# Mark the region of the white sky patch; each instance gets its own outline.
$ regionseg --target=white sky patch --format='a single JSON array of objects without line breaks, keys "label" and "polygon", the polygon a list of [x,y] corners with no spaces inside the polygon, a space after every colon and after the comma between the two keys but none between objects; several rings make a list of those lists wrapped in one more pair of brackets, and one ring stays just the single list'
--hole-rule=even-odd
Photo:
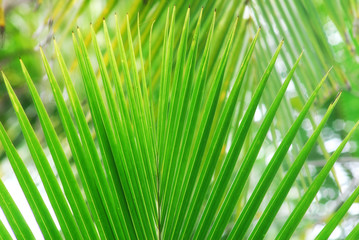
[{"label": "white sky patch", "polygon": [[337,31],[336,27],[332,21],[328,21],[324,26],[325,31],[327,35],[328,41],[331,45],[336,45],[342,42],[342,39],[340,34],[339,31]]},{"label": "white sky patch", "polygon": [[335,32],[337,33],[334,33],[330,35],[328,35],[328,42],[332,45],[336,45],[342,42],[341,37],[339,33],[340,32]]},{"label": "white sky patch", "polygon": [[359,215],[359,203],[353,203],[349,210],[347,211],[351,214],[349,215]]},{"label": "white sky patch", "polygon": [[254,117],[254,121],[257,122],[261,121],[264,116],[264,114],[265,114],[267,110],[264,104],[262,104],[258,106],[255,113]]},{"label": "white sky patch", "polygon": [[254,116],[254,120],[255,122],[259,122],[262,118],[263,115],[262,114],[260,110],[260,109],[257,108]]},{"label": "white sky patch", "polygon": [[293,81],[290,81],[288,86],[287,89],[288,96],[290,92],[291,97],[293,93],[296,93],[295,85],[294,85]]},{"label": "white sky patch", "polygon": [[253,13],[252,9],[248,6],[245,6],[245,8],[243,14],[243,19],[249,19],[250,17],[253,18]]},{"label": "white sky patch", "polygon": [[303,121],[302,126],[303,129],[309,133],[306,133],[310,135],[309,131],[310,132],[313,131],[313,128],[311,123],[309,119],[307,118],[306,117]]},{"label": "white sky patch", "polygon": [[[328,152],[333,152],[338,148],[342,141],[341,139],[337,138],[333,138],[328,140],[323,144],[325,144],[325,148],[326,148]],[[350,151],[350,144],[346,144],[342,152],[346,152]]]},{"label": "white sky patch", "polygon": [[339,228],[335,228],[332,234],[330,235],[332,239],[339,239],[342,235],[341,231],[342,232],[343,231]]}]

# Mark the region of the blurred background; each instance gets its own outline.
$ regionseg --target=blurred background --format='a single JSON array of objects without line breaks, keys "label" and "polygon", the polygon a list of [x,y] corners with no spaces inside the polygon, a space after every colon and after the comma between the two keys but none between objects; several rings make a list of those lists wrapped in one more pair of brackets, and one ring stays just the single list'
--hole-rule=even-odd
[{"label": "blurred background", "polygon": [[[214,11],[217,13],[213,47],[210,60],[209,77],[212,77],[211,70],[215,68],[222,51],[227,34],[236,17],[240,17],[238,27],[225,75],[223,99],[227,96],[247,47],[260,25],[262,30],[242,91],[241,100],[237,105],[235,119],[232,124],[238,124],[260,77],[280,40],[284,38],[285,44],[269,80],[269,89],[264,95],[255,115],[255,123],[250,127],[253,134],[257,130],[276,93],[291,67],[300,54],[304,49],[304,56],[287,91],[285,100],[277,114],[273,125],[256,163],[255,167],[257,174],[253,174],[247,188],[248,195],[289,127],[312,91],[328,70],[332,69],[318,99],[291,148],[280,173],[284,173],[321,119],[326,109],[338,93],[342,90],[342,96],[329,122],[324,129],[315,149],[311,153],[305,167],[288,197],[288,205],[282,208],[278,217],[283,217],[283,221],[277,221],[279,229],[295,204],[350,129],[359,118],[359,2],[355,0],[340,1],[308,0],[295,1],[275,0],[230,0],[186,1],[180,0],[162,1],[152,0],[116,1],[66,0],[62,1],[34,0],[0,0],[0,70],[6,74],[37,132],[38,136],[42,139],[42,131],[20,67],[19,56],[24,61],[45,105],[60,136],[64,135],[59,125],[59,120],[50,87],[44,70],[39,51],[42,46],[61,85],[62,81],[58,64],[55,60],[52,38],[56,38],[81,98],[84,94],[72,44],[71,32],[79,26],[86,39],[95,64],[93,51],[89,35],[90,22],[99,36],[100,45],[104,46],[102,22],[105,17],[114,36],[114,14],[116,13],[122,23],[121,31],[125,32],[125,18],[128,13],[135,49],[138,49],[137,17],[139,17],[142,46],[145,58],[152,58],[153,82],[148,83],[153,92],[152,101],[157,102],[163,32],[167,11],[176,5],[176,37],[175,41],[179,41],[179,33],[189,4],[191,11],[191,28],[194,28],[198,16],[203,6],[203,23],[200,48],[203,48],[207,30]],[[331,216],[324,215],[338,208],[342,202],[359,184],[359,134],[355,133],[335,165],[331,175],[325,183],[300,226],[304,235],[295,235],[296,239],[311,239],[320,231],[324,220]],[[2,79],[0,83],[0,120],[7,130],[21,156],[28,160],[27,164],[42,193],[45,194],[22,135]],[[1,146],[0,147],[0,175],[21,210],[31,221],[33,217]],[[354,203],[344,221],[331,237],[341,240],[359,221],[359,203]],[[152,51],[150,56],[148,41],[152,24]],[[238,210],[246,199],[246,194],[242,195]],[[232,132],[227,137],[227,142],[231,142]],[[275,233],[279,230],[274,227],[269,230]],[[229,150],[223,145],[224,153]],[[5,217],[0,213],[1,221]]]}]

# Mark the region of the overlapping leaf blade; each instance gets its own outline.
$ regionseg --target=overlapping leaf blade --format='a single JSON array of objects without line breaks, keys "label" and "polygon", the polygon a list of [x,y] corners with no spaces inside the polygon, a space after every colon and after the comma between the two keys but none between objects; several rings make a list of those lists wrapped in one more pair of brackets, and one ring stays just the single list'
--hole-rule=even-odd
[{"label": "overlapping leaf blade", "polygon": [[319,189],[328,175],[342,151],[348,141],[353,134],[359,124],[358,121],[351,130],[346,137],[341,143],[320,172],[319,173],[314,180],[291,214],[278,234],[276,239],[286,239],[289,237],[291,237],[294,231],[297,227],[311,203],[315,197]]},{"label": "overlapping leaf blade", "polygon": [[4,77],[5,83],[16,114],[20,123],[20,125],[31,154],[35,163],[42,181],[46,190],[51,203],[53,207],[63,232],[66,237],[70,239],[81,239],[82,235],[74,218],[69,207],[64,195],[47,159],[42,147],[16,95],[6,77]]},{"label": "overlapping leaf blade", "polygon": [[249,226],[263,199],[266,194],[268,189],[286,154],[299,128],[315,99],[323,83],[327,76],[325,76],[310,97],[297,118],[277,149],[271,160],[258,183],[241,213],[234,226],[230,236],[234,236],[238,238],[244,237],[245,234]]},{"label": "overlapping leaf blade", "polygon": [[308,155],[319,135],[321,131],[333,110],[336,104],[339,99],[340,94],[331,106],[330,105],[327,111],[322,120],[314,132],[300,152],[295,161],[290,168],[271,199],[264,212],[250,236],[249,239],[253,239],[262,238],[266,233],[277,213],[294,182],[299,172],[303,166]]},{"label": "overlapping leaf blade", "polygon": [[338,225],[342,219],[359,195],[359,187],[357,187],[350,196],[342,205],[339,210],[336,211],[334,215],[324,227],[321,231],[316,237],[315,239],[317,240],[322,239],[327,239],[329,238],[331,234]]},{"label": "overlapping leaf blade", "polygon": [[59,139],[58,140],[57,134],[52,124],[40,97],[25,66],[21,60],[20,61],[23,71],[39,117],[46,140],[53,158],[68,201],[69,201],[71,208],[79,228],[83,229],[82,233],[85,239],[91,237],[95,238],[97,234],[90,215],[76,180]]},{"label": "overlapping leaf blade", "polygon": [[[136,22],[127,15],[123,25],[116,14],[115,38],[111,39],[107,25],[103,19],[106,52],[103,52],[96,36],[99,25],[98,21],[91,29],[91,33],[84,39],[79,29],[73,36],[73,42],[86,96],[85,103],[89,108],[88,115],[83,109],[58,46],[54,43],[76,124],[74,123],[66,102],[44,53],[41,53],[63,126],[88,204],[87,208],[56,132],[27,71],[22,65],[49,148],[57,169],[65,194],[61,192],[59,184],[53,174],[38,140],[7,80],[6,85],[31,152],[40,170],[40,174],[60,222],[61,230],[66,238],[87,237],[106,239],[118,238],[131,239],[155,239],[220,238],[232,216],[240,211],[236,207],[244,190],[255,161],[270,128],[275,139],[274,117],[300,59],[298,59],[276,96],[276,89],[267,89],[266,84],[283,42],[279,46],[261,80],[245,113],[243,109],[245,105],[247,86],[253,87],[253,79],[258,73],[249,72],[243,89],[242,85],[258,34],[254,38],[246,55],[246,37],[241,35],[247,31],[252,19],[241,21],[240,34],[235,34],[238,18],[230,28],[232,15],[237,9],[242,20],[246,4],[234,2],[240,7],[218,6],[231,12],[226,15],[221,12],[220,28],[214,32],[215,10],[213,19],[202,17],[203,9],[199,11],[198,3],[194,4],[193,15],[198,21],[189,21],[190,8],[183,8],[184,2],[179,3],[172,13],[155,11],[153,15],[159,17],[159,24],[164,25],[163,37],[152,46],[152,28],[145,28],[142,38],[139,15]],[[296,81],[294,83],[305,106],[283,140],[241,215],[229,235],[229,239],[244,238],[254,216],[291,144],[296,144],[294,137],[320,88],[322,81],[307,102]],[[255,230],[251,237],[262,237],[268,229],[306,159],[333,107],[332,105],[285,177],[264,215]],[[49,217],[36,188],[6,133],[2,127],[0,138],[32,208],[42,207],[41,211],[32,210],[46,238],[57,237],[58,231],[45,228],[54,226],[53,222],[46,223],[38,217]],[[301,201],[294,212],[298,218],[292,216],[278,237],[292,234],[313,197],[313,192],[323,184],[324,175],[309,188],[311,194],[304,195],[306,204]],[[275,98],[258,130],[253,133],[250,127],[262,94],[266,105]],[[93,67],[87,47],[91,37],[99,69]],[[230,182],[239,157],[243,157],[242,164],[234,180]],[[314,74],[317,65],[310,66],[310,73],[300,72],[299,77]],[[264,45],[257,53],[267,52],[268,44],[266,40]],[[286,101],[285,111],[279,114],[293,113]],[[283,53],[285,65],[289,66],[289,58]],[[314,86],[313,82],[306,81],[307,90]],[[236,65],[236,61],[243,58],[242,67]],[[346,208],[334,219],[342,218]],[[290,47],[290,59],[296,54]],[[208,3],[212,12],[216,4]],[[260,65],[266,64],[265,58],[261,58]],[[187,47],[191,33],[192,43]],[[60,199],[54,199],[53,190]],[[33,199],[40,200],[40,204],[35,204]],[[123,41],[123,35],[127,33],[127,40]],[[322,149],[324,142],[320,139],[319,143]],[[12,214],[7,214],[13,224]],[[356,236],[355,228],[350,236]],[[212,37],[217,41],[212,46]],[[135,24],[138,32],[136,41]],[[166,5],[160,2],[160,9]],[[329,164],[324,170],[331,170]],[[315,127],[312,114],[310,119]],[[152,12],[148,6],[146,13]],[[15,232],[20,231],[13,225]],[[237,80],[235,75],[239,68]],[[97,80],[100,75],[103,81]],[[340,147],[335,156],[339,155]]]},{"label": "overlapping leaf blade", "polygon": [[[20,239],[35,239],[30,229],[22,215],[20,211],[17,207],[9,192],[7,190],[2,180],[0,180],[0,206],[2,210],[3,210],[8,221],[16,237]],[[4,238],[9,238],[9,234],[6,229],[1,229],[1,226],[0,229],[1,235],[4,234]]]}]

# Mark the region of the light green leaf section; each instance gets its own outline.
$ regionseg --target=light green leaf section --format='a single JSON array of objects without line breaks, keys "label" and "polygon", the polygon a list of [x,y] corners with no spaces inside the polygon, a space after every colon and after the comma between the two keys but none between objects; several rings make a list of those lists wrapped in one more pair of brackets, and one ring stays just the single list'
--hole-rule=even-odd
[{"label": "light green leaf section", "polygon": [[[131,224],[129,227],[130,232],[135,231],[134,227],[138,230],[135,230],[140,237],[145,226],[141,218],[140,209],[138,205],[138,200],[142,198],[141,195],[136,195],[135,191],[139,189],[134,188],[134,182],[138,183],[138,176],[129,174],[129,169],[133,169],[134,160],[132,148],[136,149],[136,146],[128,144],[132,130],[128,128],[129,124],[128,114],[121,119],[120,116],[124,116],[123,111],[123,105],[121,105],[121,115],[118,105],[117,105],[108,74],[105,66],[93,30],[92,35],[99,64],[101,74],[104,84],[106,95],[111,117],[112,123],[117,134],[115,135],[117,144],[120,144],[121,156],[117,161],[120,161],[120,165],[117,169],[119,178],[118,182],[121,182],[124,193],[124,195],[121,199],[125,200],[126,196],[127,202],[122,201],[122,209],[127,209],[127,203],[130,208],[128,214],[125,215],[127,224]],[[105,36],[108,48],[110,45],[110,40],[107,29],[106,23],[104,23]],[[111,67],[115,64],[112,50],[109,49],[110,55],[110,63]],[[115,77],[116,86],[118,86],[119,79]],[[134,226],[132,226],[130,215],[132,216]],[[122,138],[125,141],[121,141]]]},{"label": "light green leaf section", "polygon": [[[9,160],[21,187],[32,210],[36,220],[41,230],[44,237],[50,239],[57,239],[61,236],[46,206],[41,196],[26,167],[15,148],[7,134],[2,124],[0,124],[0,140]],[[2,78],[6,79],[5,74]]]},{"label": "light green leaf section", "polygon": [[[2,180],[0,180],[0,206],[4,213],[15,235],[18,239],[35,239],[30,229],[22,215],[20,211],[16,205],[10,194],[6,188]],[[8,238],[6,234],[7,233],[8,234],[7,230],[1,229],[0,227],[0,235],[4,235],[4,238]]]},{"label": "light green leaf section", "polygon": [[304,164],[320,133],[339,99],[340,95],[338,95],[337,99],[330,105],[326,113],[320,123],[306,143],[302,149],[294,162],[281,182],[279,186],[270,201],[250,236],[249,239],[254,239],[263,238],[265,235],[284,201],[295,180]]},{"label": "light green leaf section", "polygon": [[[120,47],[121,67],[124,73],[125,84],[128,95],[128,99],[126,101],[125,91],[122,86],[114,56],[111,58],[113,59],[112,70],[116,75],[116,88],[120,95],[121,103],[121,107],[125,112],[125,116],[127,123],[127,128],[131,129],[131,122],[133,125],[133,132],[129,139],[130,139],[134,154],[134,160],[132,168],[134,173],[138,175],[137,179],[139,191],[143,195],[142,209],[145,225],[148,229],[149,233],[155,235],[155,230],[152,225],[146,225],[152,222],[156,211],[155,200],[155,181],[154,177],[147,174],[152,171],[147,168],[145,162],[150,161],[151,162],[145,149],[147,148],[145,140],[144,142],[143,116],[140,116],[143,112],[140,107],[138,102],[143,100],[139,100],[139,84],[133,84],[134,80],[132,80],[129,66],[127,62],[126,52],[120,31],[118,21],[116,17],[116,37]],[[126,102],[128,100],[130,107],[128,107]],[[109,40],[108,43],[108,49],[110,49]]]},{"label": "light green leaf section", "polygon": [[[209,152],[204,163],[202,172],[206,172],[201,175],[198,181],[196,189],[192,198],[194,203],[190,208],[188,214],[189,219],[184,226],[185,236],[190,235],[193,230],[194,225],[200,211],[200,207],[203,203],[205,195],[209,187],[208,181],[209,182],[215,170],[215,167],[219,157],[229,129],[227,127],[230,123],[234,115],[236,103],[237,103],[240,91],[243,84],[243,80],[247,70],[260,30],[259,29],[247,51],[236,79],[233,87],[226,102],[218,123],[211,143],[209,147]],[[208,209],[201,217],[201,221],[194,237],[195,238],[201,235],[201,227],[208,218]],[[226,186],[222,182],[222,186]]]},{"label": "light green leaf section", "polygon": [[349,209],[358,197],[359,195],[359,187],[357,187],[349,197],[335,213],[330,220],[326,224],[319,234],[317,235],[315,239],[318,240],[324,239],[328,239],[337,226],[338,226],[345,215],[348,211]]},{"label": "light green leaf section", "polygon": [[[173,86],[171,92],[171,100],[170,113],[168,125],[166,131],[165,155],[163,159],[166,160],[165,167],[167,168],[163,170],[163,182],[162,182],[164,191],[163,194],[162,209],[162,213],[166,214],[170,200],[169,199],[169,195],[171,192],[170,186],[171,188],[173,181],[173,176],[176,166],[177,159],[172,157],[171,153],[175,151],[174,147],[175,145],[175,140],[180,139],[175,137],[179,123],[181,111],[179,111],[180,98],[180,94],[185,92],[187,89],[183,91],[182,86],[183,78],[183,69],[185,69],[186,50],[188,38],[189,16],[190,12],[188,8],[186,15],[185,22],[184,20],[181,38],[179,45],[176,66],[174,72]],[[177,124],[177,128],[173,125]],[[169,144],[170,141],[174,144]],[[183,102],[183,97],[181,99]]]},{"label": "light green leaf section", "polygon": [[0,233],[1,231],[0,238],[2,240],[12,240],[12,238],[10,234],[4,225],[2,221],[0,221]]},{"label": "light green leaf section", "polygon": [[[224,201],[209,233],[209,237],[219,238],[224,230],[229,220],[230,214],[234,208],[246,182],[262,143],[265,137],[273,117],[283,95],[287,86],[284,83],[281,93],[273,105],[272,111],[269,111],[258,132],[246,155],[231,187]],[[240,127],[237,131],[233,142],[226,159],[223,160],[233,164],[238,157],[245,137],[254,116],[255,110],[258,104],[276,60],[278,56],[284,41],[281,41],[276,50],[268,66],[261,79],[249,105],[245,115],[242,120],[241,124],[243,128]],[[225,165],[222,168],[224,172],[229,167]]]},{"label": "light green leaf section", "polygon": [[237,19],[232,28],[227,42],[226,47],[217,69],[215,76],[211,85],[210,91],[204,107],[204,111],[202,116],[202,120],[198,129],[197,137],[193,143],[192,150],[192,161],[189,161],[191,165],[187,166],[184,185],[183,183],[182,187],[184,194],[181,190],[180,198],[178,200],[178,205],[174,203],[172,205],[173,210],[177,205],[179,210],[173,214],[173,224],[168,224],[168,226],[175,226],[175,230],[172,229],[170,238],[179,234],[185,219],[185,215],[187,211],[192,193],[195,186],[195,181],[198,175],[201,162],[210,131],[219,98],[221,88],[223,81],[223,77],[228,58],[229,52],[232,45],[237,23]]},{"label": "light green leaf section", "polygon": [[[244,208],[241,213],[235,224],[229,237],[238,238],[243,238],[251,223],[272,182],[279,168],[285,157],[290,146],[304,119],[310,108],[317,96],[320,89],[326,78],[326,75],[320,83],[316,88],[311,95],[297,118],[288,131],[281,143],[278,147],[276,151],[257,184]],[[298,64],[301,57],[299,57],[295,65],[296,66]]]},{"label": "light green leaf section", "polygon": [[42,147],[23,109],[8,80],[4,76],[5,83],[12,103],[26,141],[44,186],[48,196],[59,222],[62,231],[67,238],[72,239],[83,239],[82,235],[74,218],[68,204],[57,180],[46,157]]},{"label": "light green leaf section", "polygon": [[[200,113],[200,104],[202,100],[204,92],[204,87],[206,83],[206,76],[208,64],[210,48],[214,29],[215,19],[216,13],[214,13],[211,26],[208,35],[203,55],[201,60],[200,65],[195,82],[188,113],[186,121],[184,124],[183,139],[179,149],[178,150],[178,155],[171,156],[172,161],[178,161],[178,164],[174,166],[176,168],[174,173],[173,182],[173,186],[168,185],[168,189],[171,189],[170,199],[169,201],[172,206],[176,206],[179,199],[178,197],[181,193],[181,187],[187,183],[182,181],[188,181],[188,178],[185,178],[185,172],[191,162],[188,157],[195,132],[196,123]],[[176,211],[176,207],[173,207],[168,214],[170,215]]]},{"label": "light green leaf section", "polygon": [[304,195],[294,209],[277,236],[276,239],[287,239],[292,236],[292,235],[295,230],[306,212],[316,195],[330,171],[333,168],[334,164],[340,155],[342,151],[346,144],[353,134],[359,124],[358,121],[332,155],[329,160],[322,169],[316,177]]},{"label": "light green leaf section", "polygon": [[[167,106],[169,101],[170,89],[172,61],[173,56],[174,28],[175,21],[176,7],[173,7],[172,15],[171,20],[169,20],[170,10],[168,9],[164,34],[162,58],[161,68],[160,89],[158,108],[157,138],[158,142],[158,153],[160,165],[160,170],[163,175],[166,176],[168,169],[168,162],[163,157],[165,153],[165,138],[167,122]],[[165,184],[160,184],[160,191],[164,193]],[[163,211],[162,218],[167,214]],[[166,206],[164,206],[163,210],[166,210]],[[164,181],[166,178],[164,176]]]},{"label": "light green leaf section", "polygon": [[[168,172],[167,174],[171,176],[175,173],[175,169],[178,164],[178,159],[174,158],[174,156],[177,156],[182,137],[183,131],[184,129],[182,124],[186,118],[186,114],[190,99],[190,90],[193,84],[193,76],[198,48],[198,39],[200,31],[201,19],[202,21],[201,15],[200,15],[197,22],[197,25],[193,34],[193,37],[188,55],[186,66],[184,69],[183,76],[181,80],[181,90],[177,99],[173,99],[173,101],[176,101],[178,105],[176,108],[178,112],[178,117],[176,117],[173,123],[169,123],[169,128],[166,142],[165,155],[164,159],[166,159],[166,161],[170,161]],[[173,189],[169,188],[173,183],[172,176],[171,179],[168,183],[165,193],[169,193]],[[173,142],[173,145],[171,147],[167,148],[169,142]],[[171,201],[169,207],[173,206]],[[164,231],[164,235],[168,232]]]},{"label": "light green leaf section", "polygon": [[358,223],[345,239],[346,240],[355,240],[359,238],[359,225]]},{"label": "light green leaf section", "polygon": [[[71,208],[79,227],[84,238],[96,238],[97,234],[85,202],[82,196],[81,192],[66,156],[57,135],[39,95],[31,78],[23,62],[20,59],[21,66],[38,114],[42,128],[44,132],[45,138],[48,145],[61,181],[68,201],[69,201]],[[49,68],[48,64],[45,68]],[[42,49],[41,54],[43,55]]]},{"label": "light green leaf section", "polygon": [[[94,124],[103,161],[109,161],[113,160],[113,153],[110,148],[111,136],[108,136],[105,127],[110,127],[110,125],[107,113],[104,107],[103,101],[99,94],[99,87],[96,80],[95,74],[93,70],[79,29],[77,31],[79,39],[77,42],[75,35],[73,33],[73,39],[74,47],[83,80],[92,118]],[[122,211],[119,207],[119,204],[115,203],[116,198],[114,196],[115,192],[112,192],[102,169],[102,165],[99,159],[94,160],[97,164],[96,168],[100,168],[98,171],[102,180],[97,184],[101,186],[101,196],[107,216],[110,225],[115,238],[128,236],[128,232],[124,224]],[[88,130],[87,135],[88,142],[93,144],[91,147],[92,151],[97,151],[89,131]],[[105,163],[105,165],[109,163]]]},{"label": "light green leaf section", "polygon": [[[125,131],[126,141],[121,141],[125,144],[130,144],[129,147],[124,147],[125,150],[132,150],[128,163],[130,168],[128,174],[133,180],[132,188],[136,195],[134,197],[138,201],[139,211],[138,215],[140,219],[137,223],[141,223],[143,229],[147,229],[142,232],[147,234],[145,235],[154,237],[156,235],[154,225],[150,223],[154,222],[156,209],[155,202],[156,191],[154,185],[154,179],[150,176],[146,175],[145,163],[144,162],[147,158],[142,154],[146,154],[142,149],[147,148],[142,141],[144,135],[140,132],[143,128],[137,101],[133,89],[136,87],[132,84],[130,71],[125,52],[125,49],[120,31],[118,21],[116,17],[116,39],[120,48],[121,66],[124,73],[125,85],[128,89],[124,89],[116,61],[115,56],[110,44],[108,33],[105,32],[106,37],[107,47],[111,57],[110,64],[111,69],[114,76],[116,93],[120,104],[120,112],[124,119],[126,128]],[[129,99],[126,99],[125,91],[127,90],[128,96]],[[129,108],[128,105],[127,100],[129,103]]]},{"label": "light green leaf section", "polygon": [[[103,172],[101,175],[101,168],[96,168],[94,162],[96,158],[96,165],[102,167],[99,161],[96,149],[89,129],[78,98],[65,63],[57,44],[54,40],[55,51],[64,79],[65,84],[75,118],[78,124],[79,134],[77,131],[71,116],[65,102],[57,82],[55,79],[51,69],[46,67],[47,73],[59,112],[75,162],[90,206],[91,212],[96,224],[96,226],[101,238],[106,238],[112,235],[112,232],[109,225],[104,207],[102,203],[101,191],[99,191],[106,182],[99,183],[99,175],[104,177]],[[92,152],[90,153],[89,146],[91,146]],[[45,64],[47,61],[44,57]]]}]

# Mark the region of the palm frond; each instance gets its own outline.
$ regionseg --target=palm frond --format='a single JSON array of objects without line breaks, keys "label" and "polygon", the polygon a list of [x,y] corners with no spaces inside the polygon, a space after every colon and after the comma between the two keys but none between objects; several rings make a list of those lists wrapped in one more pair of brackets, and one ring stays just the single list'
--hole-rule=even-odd
[{"label": "palm frond", "polygon": [[[231,239],[262,239],[274,222],[279,209],[287,197],[317,141],[322,145],[320,134],[339,100],[340,94],[330,106],[317,127],[310,109],[320,92],[329,71],[315,87],[311,81],[302,92],[299,81],[306,70],[297,75],[303,51],[291,67],[282,83],[279,78],[270,79],[278,74],[275,64],[281,58],[288,66],[296,51],[287,58],[283,52],[284,40],[280,41],[273,55],[268,46],[262,44],[260,29],[251,37],[245,38],[237,35],[251,31],[238,18],[222,17],[218,23],[216,10],[209,18],[204,18],[205,10],[193,11],[197,21],[190,21],[191,9],[177,7],[168,10],[164,21],[159,22],[164,38],[153,40],[153,23],[141,34],[140,16],[136,21],[127,15],[123,24],[115,15],[115,26],[112,30],[103,19],[103,39],[97,37],[97,24],[91,25],[88,35],[83,35],[79,28],[72,35],[74,51],[85,94],[84,105],[74,84],[74,72],[69,71],[57,42],[53,41],[56,55],[66,90],[60,88],[59,80],[42,50],[40,52],[61,121],[71,153],[67,154],[47,110],[23,62],[19,60],[43,131],[47,146],[42,145],[8,79],[3,75],[7,90],[29,150],[56,216],[51,216],[23,161],[2,125],[0,127],[0,140],[41,230],[44,238],[91,239],[194,239],[227,237]],[[358,124],[356,124],[309,186],[277,236],[281,238],[291,237]],[[246,201],[247,187],[269,133],[278,127],[274,122],[289,113],[287,128],[268,165]],[[1,193],[0,204],[16,236],[34,237],[1,181],[0,186]],[[285,95],[292,79],[302,102],[301,110],[295,118]],[[295,138],[306,116],[312,120],[314,132],[303,145]],[[353,202],[356,191],[342,209],[338,211],[325,233],[333,230]],[[277,189],[256,225],[254,220],[265,197],[269,197],[269,186]],[[287,171],[282,165],[293,144],[301,149]],[[260,121],[255,121],[255,113],[263,106],[268,106]],[[96,58],[92,58],[86,43],[91,39]],[[278,186],[274,180],[279,170],[284,171]],[[258,57],[257,66],[268,66],[263,70],[252,71]],[[226,30],[215,28],[216,23],[226,25]],[[245,5],[241,5],[239,14],[243,15]],[[271,57],[268,63],[260,54]],[[73,161],[78,174],[72,171]],[[56,166],[51,168],[50,158]],[[48,146],[50,154],[44,154]],[[243,207],[237,204],[245,200]],[[55,227],[58,220],[60,231]],[[10,237],[6,230],[4,238]],[[247,234],[252,226],[254,231]],[[263,99],[269,100],[262,104]]]}]

